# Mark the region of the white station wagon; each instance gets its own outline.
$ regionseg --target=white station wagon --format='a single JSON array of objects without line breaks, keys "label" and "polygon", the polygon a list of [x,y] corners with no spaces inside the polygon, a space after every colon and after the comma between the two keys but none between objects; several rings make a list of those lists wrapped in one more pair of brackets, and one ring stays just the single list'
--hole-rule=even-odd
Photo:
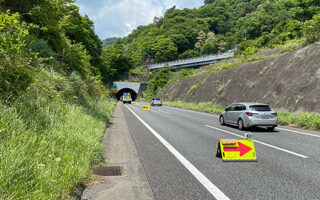
[{"label": "white station wagon", "polygon": [[221,114],[219,118],[220,125],[228,124],[237,126],[241,130],[246,128],[258,126],[262,126],[267,127],[268,131],[273,131],[278,125],[278,121],[277,114],[270,106],[266,104],[256,103],[235,103],[225,109]]}]

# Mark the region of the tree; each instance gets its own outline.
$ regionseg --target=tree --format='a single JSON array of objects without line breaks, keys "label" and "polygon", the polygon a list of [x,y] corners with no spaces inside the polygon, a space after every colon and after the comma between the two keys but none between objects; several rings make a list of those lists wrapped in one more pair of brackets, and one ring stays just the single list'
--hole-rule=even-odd
[{"label": "tree", "polygon": [[96,68],[100,61],[99,59],[101,55],[102,51],[102,43],[98,36],[95,34],[94,29],[94,24],[89,18],[87,15],[83,16],[80,15],[78,9],[76,10],[72,10],[71,13],[65,16],[61,23],[61,27],[62,29],[65,33],[68,38],[74,43],[79,43],[83,45],[91,57],[90,63],[94,66],[95,66]]},{"label": "tree", "polygon": [[161,26],[163,22],[163,18],[162,17],[158,18],[160,17],[154,17],[153,22],[153,24],[157,26],[158,28],[161,27]]},{"label": "tree", "polygon": [[2,38],[0,44],[0,89],[1,97],[9,97],[12,95],[19,95],[20,92],[26,90],[30,84],[34,82],[34,76],[35,74],[33,68],[35,67],[32,65],[37,65],[37,59],[36,55],[27,48],[27,43],[32,40],[29,34],[27,25],[19,21],[19,14],[14,14],[12,15],[8,12],[5,13],[0,13],[0,38]]},{"label": "tree", "polygon": [[177,48],[172,41],[168,38],[161,38],[157,40],[152,49],[155,53],[155,61],[158,62],[163,62],[177,59],[178,55],[177,50]]},{"label": "tree", "polygon": [[215,41],[209,41],[211,40],[207,41],[201,46],[201,53],[205,55],[212,54],[214,54],[218,52],[219,48],[219,44]]},{"label": "tree", "polygon": [[309,43],[310,44],[320,40],[320,14],[316,15],[314,15],[312,20],[306,21],[304,24],[304,30],[303,28],[304,35],[306,39],[307,43]]},{"label": "tree", "polygon": [[102,66],[101,64],[100,69],[103,79],[104,82],[107,83],[118,78],[124,73],[129,71],[133,66],[132,58],[128,55],[124,53],[124,47],[120,45],[112,45],[114,46],[110,46],[105,49],[104,49],[102,57]]},{"label": "tree", "polygon": [[257,48],[253,46],[250,46],[248,47],[244,50],[241,52],[246,58],[250,55],[251,55],[257,52]]},{"label": "tree", "polygon": [[182,34],[173,34],[171,35],[170,36],[170,37],[172,41],[175,45],[176,47],[177,45],[177,50],[180,55],[182,53],[189,49],[191,45],[189,40]]},{"label": "tree", "polygon": [[158,91],[158,90],[166,85],[170,79],[172,75],[172,69],[171,67],[167,67],[165,68],[161,68],[159,71],[153,72],[148,82],[148,86],[147,91],[144,93],[144,97],[148,98],[152,98]]},{"label": "tree", "polygon": [[188,50],[183,53],[179,55],[179,59],[191,58],[200,56],[200,52],[196,50]]},{"label": "tree", "polygon": [[202,46],[206,39],[206,35],[204,31],[201,30],[199,33],[198,37],[197,38],[198,41],[197,42],[195,45],[196,48],[199,49],[200,49],[201,45]]}]

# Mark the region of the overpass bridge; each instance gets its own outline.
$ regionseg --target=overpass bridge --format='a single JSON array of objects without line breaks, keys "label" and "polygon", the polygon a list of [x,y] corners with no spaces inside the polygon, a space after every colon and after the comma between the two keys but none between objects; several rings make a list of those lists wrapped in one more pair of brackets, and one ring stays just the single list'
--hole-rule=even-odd
[{"label": "overpass bridge", "polygon": [[234,56],[234,52],[235,48],[224,53],[200,57],[187,59],[183,59],[172,61],[154,64],[149,66],[149,70],[151,71],[155,71],[165,67],[171,66],[174,69],[187,68],[191,67],[195,67],[209,64],[221,61],[222,60],[233,57]]}]

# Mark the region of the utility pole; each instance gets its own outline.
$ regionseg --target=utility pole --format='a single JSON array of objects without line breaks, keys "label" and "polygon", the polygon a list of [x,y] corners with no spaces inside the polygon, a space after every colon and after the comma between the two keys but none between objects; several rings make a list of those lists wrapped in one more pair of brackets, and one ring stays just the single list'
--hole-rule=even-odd
[{"label": "utility pole", "polygon": [[244,40],[246,41],[247,40],[246,33],[247,35],[247,30],[245,29],[243,33],[244,33]]}]

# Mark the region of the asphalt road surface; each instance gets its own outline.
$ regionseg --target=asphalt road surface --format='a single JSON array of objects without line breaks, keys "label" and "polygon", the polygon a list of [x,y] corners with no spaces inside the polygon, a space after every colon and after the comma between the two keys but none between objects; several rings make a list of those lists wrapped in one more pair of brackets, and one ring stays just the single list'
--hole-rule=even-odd
[{"label": "asphalt road surface", "polygon": [[[160,200],[193,199],[191,200],[230,199],[236,200],[261,199],[320,200],[320,135],[301,131],[294,131],[277,128],[273,133],[261,128],[248,131],[239,131],[235,127],[219,125],[217,116],[203,113],[167,107],[153,107],[148,111],[142,111],[142,105],[147,105],[140,103],[136,105],[123,105],[122,109],[132,137],[135,143],[139,156],[156,199]],[[223,162],[221,158],[215,157],[217,142],[221,139],[242,139],[246,132],[251,132],[255,145],[258,162]]]}]

